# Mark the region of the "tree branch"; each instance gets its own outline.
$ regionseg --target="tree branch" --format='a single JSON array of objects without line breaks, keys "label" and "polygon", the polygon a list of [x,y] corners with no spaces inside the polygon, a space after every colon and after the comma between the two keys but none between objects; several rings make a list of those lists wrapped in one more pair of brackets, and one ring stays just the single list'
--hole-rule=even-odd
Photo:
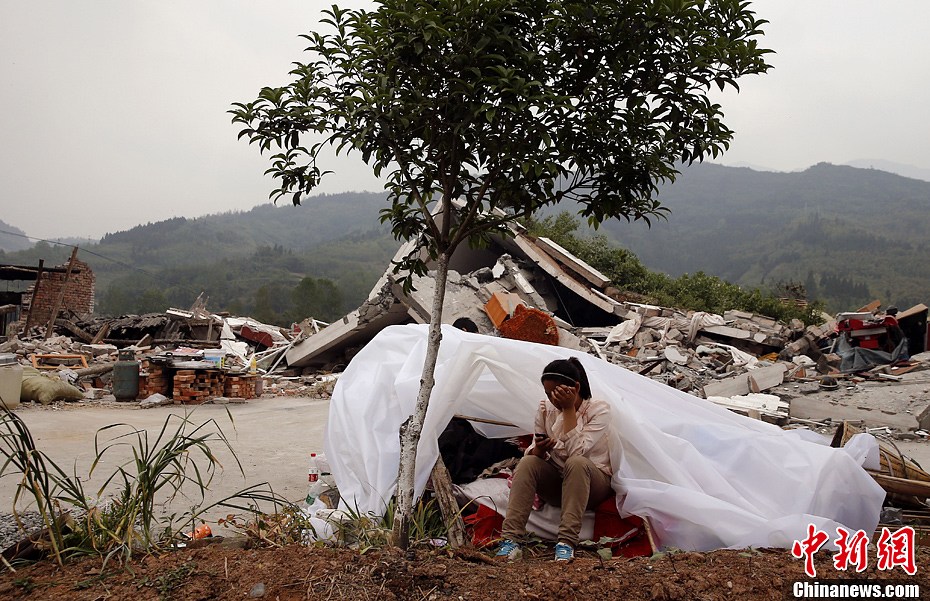
[{"label": "tree branch", "polygon": [[466,238],[462,234],[470,225],[474,219],[478,211],[482,201],[492,180],[497,177],[498,168],[492,169],[485,178],[476,198],[470,198],[470,206],[465,218],[460,222],[455,235],[451,243],[454,248]]}]

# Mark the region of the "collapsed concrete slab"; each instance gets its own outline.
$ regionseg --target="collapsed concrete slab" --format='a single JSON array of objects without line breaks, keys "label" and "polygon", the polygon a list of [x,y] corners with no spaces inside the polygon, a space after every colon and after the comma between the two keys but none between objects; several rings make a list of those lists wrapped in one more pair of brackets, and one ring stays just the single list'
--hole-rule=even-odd
[{"label": "collapsed concrete slab", "polygon": [[[482,332],[491,333],[496,329],[484,306],[493,298],[505,298],[510,312],[518,304],[550,314],[559,326],[559,344],[574,349],[581,348],[580,339],[569,330],[581,325],[616,325],[628,311],[623,304],[607,296],[595,286],[608,284],[606,276],[551,241],[542,242],[529,236],[515,225],[511,230],[512,237],[496,236],[488,248],[478,249],[461,246],[451,258],[443,309],[443,324],[465,317],[476,323]],[[286,359],[290,367],[334,367],[346,363],[349,356],[387,326],[409,323],[429,323],[435,281],[431,275],[412,277],[412,290],[405,290],[390,267],[381,277],[361,307],[315,334],[297,342],[287,351]],[[392,262],[397,263],[414,248],[409,241],[399,249]]]},{"label": "collapsed concrete slab", "polygon": [[286,352],[285,359],[290,367],[303,367],[315,365],[336,364],[343,360],[348,350],[362,347],[375,335],[388,326],[409,323],[412,318],[407,307],[399,303],[389,302],[387,307],[382,310],[374,310],[380,303],[372,305],[369,300],[361,307],[323,329],[318,333],[297,342]]}]

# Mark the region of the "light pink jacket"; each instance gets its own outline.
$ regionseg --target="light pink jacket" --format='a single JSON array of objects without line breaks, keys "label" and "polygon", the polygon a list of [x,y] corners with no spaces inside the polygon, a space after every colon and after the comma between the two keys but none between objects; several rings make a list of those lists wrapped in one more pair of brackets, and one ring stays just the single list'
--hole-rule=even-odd
[{"label": "light pink jacket", "polygon": [[[610,405],[602,400],[589,399],[583,401],[577,412],[577,426],[568,432],[563,432],[563,413],[546,400],[541,401],[535,420],[535,432],[545,432],[557,442],[550,452],[549,460],[561,470],[569,457],[577,455],[586,456],[600,469],[608,475],[612,475],[609,447],[610,417]],[[535,447],[535,442],[527,449],[527,453]]]}]

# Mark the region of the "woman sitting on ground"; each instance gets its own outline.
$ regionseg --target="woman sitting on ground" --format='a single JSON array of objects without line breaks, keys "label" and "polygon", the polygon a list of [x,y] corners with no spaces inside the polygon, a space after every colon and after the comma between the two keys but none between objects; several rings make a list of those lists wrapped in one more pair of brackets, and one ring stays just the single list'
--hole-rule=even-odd
[{"label": "woman sitting on ground", "polygon": [[502,541],[496,555],[517,560],[522,554],[519,542],[526,537],[526,526],[536,493],[544,501],[562,508],[555,559],[562,562],[573,559],[585,510],[594,508],[612,495],[609,447],[610,407],[606,401],[592,399],[589,383],[583,367],[578,358],[552,361],[544,370],[541,380],[549,402],[541,401],[535,422],[535,439],[518,465],[513,477],[506,517],[502,527]]}]

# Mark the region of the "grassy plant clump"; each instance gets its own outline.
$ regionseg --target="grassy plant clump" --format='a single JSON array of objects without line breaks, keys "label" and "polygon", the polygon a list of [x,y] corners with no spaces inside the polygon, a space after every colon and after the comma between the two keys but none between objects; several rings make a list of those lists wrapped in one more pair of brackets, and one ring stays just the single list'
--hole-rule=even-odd
[{"label": "grassy plant clump", "polygon": [[[339,524],[336,534],[336,541],[338,545],[357,549],[363,553],[373,548],[380,548],[393,544],[393,524],[396,507],[396,499],[392,498],[386,506],[383,516],[349,509]],[[409,538],[411,546],[429,544],[437,540],[445,540],[448,530],[443,518],[439,505],[435,498],[421,497],[415,504],[411,518]]]},{"label": "grassy plant clump", "polygon": [[[211,447],[219,444],[230,451],[240,472],[244,476],[241,464],[218,423],[212,419],[197,425],[189,415],[169,415],[154,440],[146,432],[123,423],[100,428],[95,437],[95,457],[90,469],[90,476],[98,469],[104,457],[122,447],[130,450],[132,458],[115,469],[93,496],[87,495],[79,476],[68,474],[39,449],[22,419],[4,407],[0,419],[0,476],[20,476],[13,502],[13,513],[19,521],[18,508],[31,496],[48,534],[35,544],[46,547],[58,562],[71,555],[90,554],[127,559],[135,552],[151,552],[166,549],[177,543],[203,513],[215,506],[257,512],[260,503],[272,503],[275,509],[289,504],[263,484],[248,487],[207,506],[203,506],[205,495],[220,464]],[[157,503],[172,501],[180,494],[196,498],[189,510],[162,517],[157,512]],[[72,509],[80,510],[81,519],[71,518]]]},{"label": "grassy plant clump", "polygon": [[[101,486],[100,494],[115,482],[119,493],[104,510],[87,513],[98,518],[89,531],[103,539],[95,542],[105,547],[116,546],[131,550],[135,548],[148,549],[156,548],[169,541],[177,531],[172,522],[160,525],[156,513],[156,500],[160,494],[166,495],[171,502],[187,484],[199,498],[195,504],[202,503],[218,467],[222,467],[211,450],[210,443],[218,443],[233,451],[220,426],[212,419],[198,425],[185,416],[172,415],[168,417],[154,440],[150,440],[148,432],[125,424],[117,424],[104,427],[95,435],[95,459],[90,470],[91,475],[106,455],[122,447],[129,447],[134,458],[129,463],[118,467]],[[236,460],[237,466],[243,475],[241,464]],[[190,517],[181,521],[191,522]]]},{"label": "grassy plant clump", "polygon": [[64,534],[67,530],[67,517],[60,511],[60,499],[64,496],[85,498],[79,479],[70,477],[43,453],[36,449],[35,442],[24,422],[4,405],[0,419],[0,454],[3,458],[3,463],[0,467],[0,477],[12,472],[21,475],[14,495],[12,513],[19,526],[24,528],[16,507],[27,497],[31,497],[48,532],[48,550],[60,564],[64,547]]}]

